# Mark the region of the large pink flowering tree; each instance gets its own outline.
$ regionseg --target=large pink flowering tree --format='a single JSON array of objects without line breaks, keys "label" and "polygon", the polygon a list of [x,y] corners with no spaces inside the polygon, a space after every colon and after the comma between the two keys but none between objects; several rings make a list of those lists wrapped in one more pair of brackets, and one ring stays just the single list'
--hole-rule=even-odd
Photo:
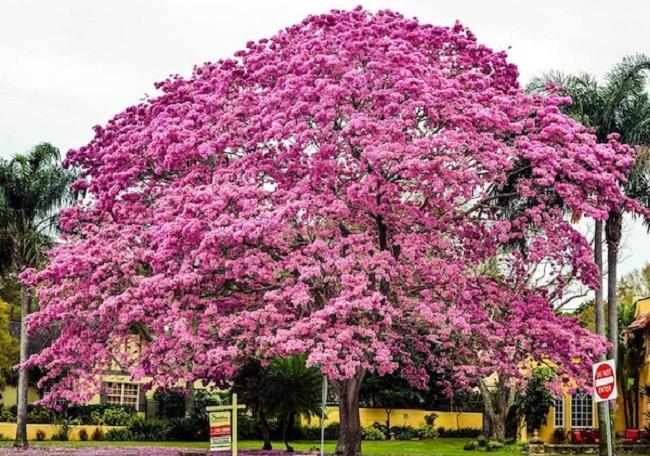
[{"label": "large pink flowering tree", "polygon": [[[98,375],[116,359],[136,379],[152,377],[152,385],[175,385],[180,379],[225,382],[251,357],[267,358],[302,353],[336,385],[340,401],[341,431],[337,451],[348,456],[360,453],[359,388],[366,372],[384,374],[397,370],[416,387],[426,385],[428,368],[451,376],[446,388],[466,388],[495,370],[520,379],[522,362],[553,362],[562,378],[587,379],[589,364],[605,349],[604,342],[553,311],[551,302],[571,279],[597,286],[597,275],[586,239],[569,224],[570,214],[604,219],[609,211],[627,203],[617,184],[633,161],[633,151],[613,141],[601,145],[579,124],[559,112],[566,98],[525,94],[516,82],[517,70],[504,56],[476,43],[473,34],[458,24],[450,28],[424,25],[387,10],[374,14],[358,9],[310,17],[270,38],[251,43],[233,58],[196,67],[191,78],[173,77],[157,85],[162,95],[126,109],[97,131],[92,143],[68,154],[68,163],[84,171],[78,187],[87,189],[87,198],[61,215],[65,242],[51,252],[51,262],[44,271],[26,274],[26,280],[39,288],[41,309],[30,320],[31,331],[57,326],[61,336],[28,363],[46,371],[41,383],[56,381],[42,401],[87,399],[98,390]],[[126,356],[117,348],[135,329],[147,332],[151,341],[136,358]],[[535,286],[541,270],[551,288]]]}]

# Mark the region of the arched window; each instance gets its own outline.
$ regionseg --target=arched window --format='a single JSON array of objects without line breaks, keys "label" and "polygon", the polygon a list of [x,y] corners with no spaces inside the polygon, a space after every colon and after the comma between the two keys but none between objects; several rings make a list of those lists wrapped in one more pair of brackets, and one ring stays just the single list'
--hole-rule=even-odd
[{"label": "arched window", "polygon": [[591,395],[581,391],[574,394],[571,399],[571,428],[589,428],[593,427],[593,401]]}]

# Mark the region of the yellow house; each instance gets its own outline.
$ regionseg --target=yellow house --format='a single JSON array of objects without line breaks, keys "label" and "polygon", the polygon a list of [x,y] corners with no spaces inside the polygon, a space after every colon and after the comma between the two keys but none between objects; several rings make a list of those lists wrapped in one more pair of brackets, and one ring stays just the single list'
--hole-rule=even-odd
[{"label": "yellow house", "polygon": [[[594,429],[598,427],[598,418],[597,407],[591,395],[591,391],[578,391],[573,394],[565,393],[560,397],[556,398],[555,405],[547,416],[546,423],[539,429],[539,436],[544,442],[549,443],[557,442],[561,434],[567,436],[571,430],[586,429]],[[642,337],[645,351],[645,362],[641,368],[638,380],[639,387],[638,408],[638,418],[639,428],[643,429],[649,423],[646,415],[650,410],[647,404],[648,400],[642,393],[645,385],[650,385],[650,346],[647,342],[650,334],[650,296],[636,301],[635,321],[628,327],[628,331],[633,332],[636,337]],[[619,397],[612,411],[614,415],[614,429],[617,434],[623,434],[626,430],[625,418],[622,400],[619,390]]]}]

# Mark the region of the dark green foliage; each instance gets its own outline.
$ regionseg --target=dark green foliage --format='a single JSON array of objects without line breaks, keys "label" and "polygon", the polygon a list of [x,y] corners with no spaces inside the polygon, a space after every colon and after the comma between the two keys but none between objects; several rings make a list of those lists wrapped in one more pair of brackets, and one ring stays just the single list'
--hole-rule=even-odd
[{"label": "dark green foliage", "polygon": [[91,436],[92,440],[97,441],[101,441],[105,440],[106,437],[104,431],[100,427],[96,427]]},{"label": "dark green foliage", "polygon": [[488,441],[487,437],[483,434],[482,434],[478,436],[476,440],[477,441],[479,446],[482,447],[488,446],[487,445]]},{"label": "dark green foliage", "polygon": [[554,398],[550,391],[545,386],[555,377],[555,373],[552,369],[546,368],[535,368],[532,376],[528,381],[524,395],[519,397],[518,402],[518,407],[525,418],[528,432],[532,434],[536,430],[538,430],[545,421],[550,409],[554,404]]},{"label": "dark green foliage", "polygon": [[157,418],[177,418],[185,416],[185,407],[186,397],[183,391],[175,390],[157,390],[154,395],[154,399],[158,402],[159,406],[157,414]]},{"label": "dark green foliage", "polygon": [[477,441],[475,440],[471,440],[467,442],[466,442],[463,448],[467,451],[473,451],[477,449],[478,447],[479,446]]},{"label": "dark green foliage", "polygon": [[167,440],[169,435],[170,429],[169,421],[157,419],[136,419],[128,426],[128,430],[131,434],[133,440],[138,441],[160,441]]},{"label": "dark green foliage", "polygon": [[105,440],[112,441],[129,441],[133,440],[133,436],[128,429],[110,429],[105,435]]},{"label": "dark green foliage", "polygon": [[453,430],[440,427],[439,426],[438,431],[439,437],[450,438],[476,438],[484,432],[481,429],[475,428],[462,428]]},{"label": "dark green foliage", "polygon": [[500,442],[496,441],[489,441],[486,446],[486,451],[491,452],[498,451],[504,447],[504,444]]},{"label": "dark green foliage", "polygon": [[271,440],[272,424],[276,419],[283,439],[289,451],[291,447],[288,442],[296,437],[295,420],[300,416],[310,416],[320,414],[320,397],[322,377],[316,368],[306,368],[304,356],[293,356],[288,358],[273,360],[268,367],[263,367],[259,361],[253,359],[243,367],[234,380],[230,393],[237,393],[241,401],[246,404],[258,423],[261,437],[264,442],[264,449],[271,450]]},{"label": "dark green foliage", "polygon": [[91,405],[82,405],[68,406],[65,413],[68,418],[75,419],[81,424],[92,425],[125,426],[136,416],[136,410],[131,406],[111,405],[103,404],[95,404]]}]

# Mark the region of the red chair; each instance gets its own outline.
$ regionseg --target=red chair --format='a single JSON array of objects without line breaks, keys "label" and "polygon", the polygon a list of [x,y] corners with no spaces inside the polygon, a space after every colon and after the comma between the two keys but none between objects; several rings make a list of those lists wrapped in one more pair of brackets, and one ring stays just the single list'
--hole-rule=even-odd
[{"label": "red chair", "polygon": [[582,437],[584,442],[588,444],[595,444],[599,443],[599,437],[598,432],[593,429],[586,429],[581,431]]},{"label": "red chair", "polygon": [[580,431],[578,430],[571,430],[571,442],[574,444],[580,444],[584,443],[582,435]]},{"label": "red chair", "polygon": [[623,440],[625,442],[635,442],[640,440],[641,438],[641,431],[638,429],[627,429],[624,435]]}]

